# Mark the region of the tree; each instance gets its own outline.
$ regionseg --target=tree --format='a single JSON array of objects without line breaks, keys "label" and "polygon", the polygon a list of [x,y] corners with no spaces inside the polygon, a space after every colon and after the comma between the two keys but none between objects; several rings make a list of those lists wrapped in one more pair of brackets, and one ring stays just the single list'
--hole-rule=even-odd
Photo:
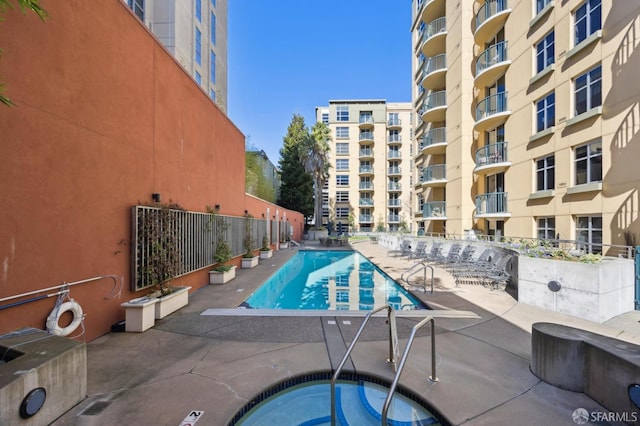
[{"label": "tree", "polygon": [[[23,13],[27,10],[31,10],[39,16],[42,21],[46,20],[49,16],[46,10],[42,8],[39,4],[40,0],[16,0],[19,6]],[[7,106],[12,106],[13,104],[10,99],[3,94],[5,89],[5,85],[0,82],[0,103],[1,103]],[[0,0],[0,12],[5,12],[8,10],[13,9],[13,7],[9,0]],[[3,52],[0,50],[0,54]],[[0,20],[2,19],[0,15]]]},{"label": "tree", "polygon": [[288,127],[286,136],[283,139],[284,144],[280,152],[280,156],[279,165],[281,173],[281,184],[278,204],[283,207],[300,212],[305,218],[313,214],[313,182],[311,177],[305,170],[299,156],[300,147],[309,136],[308,130],[301,115],[294,114],[291,122]]},{"label": "tree", "polygon": [[315,223],[316,227],[322,227],[322,189],[329,176],[329,141],[331,140],[330,129],[323,122],[316,122],[311,130],[311,134],[306,137],[300,151],[300,158],[306,172],[310,174],[313,180],[315,195]]},{"label": "tree", "polygon": [[245,182],[245,191],[248,193],[267,201],[274,203],[276,202],[276,187],[272,180],[268,179],[263,168],[265,163],[267,160],[262,158],[261,152],[255,151],[247,151],[245,154],[246,163]]}]

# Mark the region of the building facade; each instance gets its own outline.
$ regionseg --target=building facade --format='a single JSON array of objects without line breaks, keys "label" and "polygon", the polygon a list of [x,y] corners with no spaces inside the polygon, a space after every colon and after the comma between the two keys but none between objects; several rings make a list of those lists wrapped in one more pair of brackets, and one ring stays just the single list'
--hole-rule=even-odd
[{"label": "building facade", "polygon": [[135,14],[154,34],[209,96],[225,113],[227,109],[227,23],[228,17],[227,0],[193,0],[189,1],[163,0],[124,0]]},{"label": "building facade", "polygon": [[629,235],[640,236],[639,204],[640,176],[634,161],[640,157],[640,87],[631,77],[640,69],[640,3],[605,0],[533,0],[529,1],[497,0],[478,1],[468,8],[448,0],[413,0],[412,29],[414,86],[411,97],[415,114],[416,225],[427,232],[444,232],[460,235],[473,232],[496,236],[575,240],[592,252],[607,251],[603,246],[628,244]]},{"label": "building facade", "polygon": [[397,231],[403,229],[410,231],[412,227],[413,168],[412,114],[410,103],[389,103],[384,100],[329,100],[329,107],[316,107],[316,120],[324,122],[331,129],[330,158],[330,177],[324,189],[323,222],[328,223],[349,225],[351,231],[371,231],[378,230]]}]

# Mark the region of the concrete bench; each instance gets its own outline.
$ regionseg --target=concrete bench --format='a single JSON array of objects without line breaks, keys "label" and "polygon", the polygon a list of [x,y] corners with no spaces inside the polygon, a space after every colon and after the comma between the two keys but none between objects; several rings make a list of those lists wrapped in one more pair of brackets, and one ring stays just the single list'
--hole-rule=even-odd
[{"label": "concrete bench", "polygon": [[531,372],[543,381],[566,390],[584,393],[612,412],[624,413],[637,412],[638,408],[631,401],[629,393],[631,388],[640,383],[640,346],[587,331],[558,324],[546,323],[535,323],[532,327],[532,345]]}]

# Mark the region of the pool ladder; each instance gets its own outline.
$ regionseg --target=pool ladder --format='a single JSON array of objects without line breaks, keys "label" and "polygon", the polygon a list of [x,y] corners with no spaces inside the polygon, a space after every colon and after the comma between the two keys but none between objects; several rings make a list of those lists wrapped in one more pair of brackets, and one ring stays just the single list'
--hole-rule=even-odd
[{"label": "pool ladder", "polygon": [[401,280],[405,282],[410,287],[409,279],[414,275],[422,271],[424,272],[423,285],[423,292],[426,293],[427,291],[427,268],[431,269],[431,285],[430,294],[433,294],[434,276],[434,268],[430,265],[423,262],[420,262],[415,264],[404,272],[403,272],[401,276]]},{"label": "pool ladder", "polygon": [[393,363],[396,368],[396,372],[383,407],[381,423],[383,426],[387,426],[387,421],[388,411],[410,350],[418,330],[428,323],[431,325],[431,364],[432,374],[428,379],[433,382],[438,382],[436,375],[435,329],[435,322],[433,316],[428,316],[413,326],[403,354],[398,365],[396,362],[398,355],[397,329],[394,311],[390,305],[385,305],[369,312],[366,316],[364,320],[331,379],[331,426],[336,426],[336,383],[352,351],[359,339],[361,334],[372,315],[383,310],[387,309],[387,322],[389,325],[389,354],[388,363]]}]

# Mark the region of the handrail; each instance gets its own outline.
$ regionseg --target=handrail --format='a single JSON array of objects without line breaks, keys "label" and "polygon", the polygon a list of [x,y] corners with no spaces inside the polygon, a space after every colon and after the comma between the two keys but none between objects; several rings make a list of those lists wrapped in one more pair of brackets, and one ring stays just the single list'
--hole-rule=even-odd
[{"label": "handrail", "polygon": [[[114,290],[117,285],[117,279],[121,279],[119,280],[122,281],[122,277],[117,275],[104,275],[72,282],[66,282],[62,284],[54,286],[32,291],[19,294],[2,298],[0,298],[0,302],[2,302],[32,295],[46,292],[52,290],[62,289],[70,287],[76,285],[90,282],[98,280],[105,278],[110,278],[114,280]],[[108,294],[105,298],[110,298]]]},{"label": "handrail", "polygon": [[[433,294],[434,272],[434,268],[430,265],[423,262],[420,262],[415,264],[407,270],[401,274],[401,280],[405,281],[410,286],[408,279],[422,270],[424,270],[423,288],[423,292],[426,293],[426,269],[427,267],[431,269],[431,289],[430,294]],[[405,278],[405,274],[409,273],[418,266],[422,266],[421,269],[414,272]]]},{"label": "handrail", "polygon": [[382,420],[381,425],[386,426],[387,424],[387,418],[388,410],[398,383],[411,347],[417,331],[429,321],[431,324],[431,342],[432,374],[429,378],[430,381],[434,382],[438,381],[436,374],[435,331],[435,322],[433,316],[428,316],[413,327],[404,352],[398,366],[396,374],[390,388],[382,410]]},{"label": "handrail", "polygon": [[394,362],[392,335],[392,321],[395,321],[395,317],[393,317],[393,310],[390,305],[387,304],[373,310],[368,313],[350,345],[337,368],[331,380],[331,426],[335,426],[336,422],[336,389],[335,391],[336,382],[344,366],[360,336],[365,326],[372,315],[384,309],[387,309],[387,321],[389,325],[389,357],[388,362]]}]

